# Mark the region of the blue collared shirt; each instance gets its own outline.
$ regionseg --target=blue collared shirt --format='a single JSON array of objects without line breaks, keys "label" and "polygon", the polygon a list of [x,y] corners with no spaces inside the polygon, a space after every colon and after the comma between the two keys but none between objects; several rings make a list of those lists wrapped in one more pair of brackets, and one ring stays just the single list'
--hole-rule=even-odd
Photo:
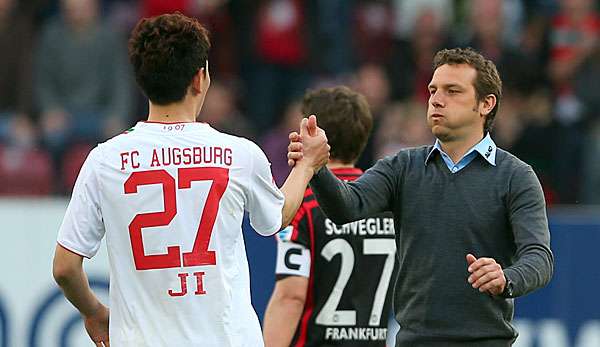
[{"label": "blue collared shirt", "polygon": [[495,159],[497,146],[496,145],[488,133],[480,142],[473,147],[455,164],[449,156],[442,150],[440,142],[437,138],[434,146],[427,156],[425,162],[427,164],[433,152],[437,150],[441,155],[450,172],[456,173],[469,165],[477,155],[478,152],[487,162],[496,167]]}]

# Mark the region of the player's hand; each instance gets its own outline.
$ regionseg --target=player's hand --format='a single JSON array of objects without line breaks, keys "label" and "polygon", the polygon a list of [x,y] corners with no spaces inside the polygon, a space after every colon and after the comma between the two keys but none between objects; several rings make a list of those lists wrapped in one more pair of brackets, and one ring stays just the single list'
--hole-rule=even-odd
[{"label": "player's hand", "polygon": [[289,135],[290,144],[288,146],[288,166],[293,167],[298,160],[302,159],[303,155],[302,148],[302,138],[298,132],[291,132]]},{"label": "player's hand", "polygon": [[466,258],[468,267],[468,272],[471,273],[467,281],[471,284],[473,288],[477,289],[481,292],[486,292],[492,295],[499,295],[505,290],[506,280],[502,267],[492,258],[484,258],[486,257],[477,258],[471,254],[467,254]]},{"label": "player's hand", "polygon": [[109,338],[109,310],[105,305],[100,304],[98,309],[92,314],[88,316],[84,316],[84,324],[87,332],[90,337],[97,347],[110,347]]},{"label": "player's hand", "polygon": [[292,152],[298,148],[302,151],[303,157],[296,162],[306,165],[315,172],[323,166],[327,164],[329,157],[330,146],[328,145],[326,136],[324,130],[318,127],[316,116],[312,115],[308,118],[303,118],[300,125],[300,132],[299,136],[302,138],[301,146],[290,144],[290,149]]}]

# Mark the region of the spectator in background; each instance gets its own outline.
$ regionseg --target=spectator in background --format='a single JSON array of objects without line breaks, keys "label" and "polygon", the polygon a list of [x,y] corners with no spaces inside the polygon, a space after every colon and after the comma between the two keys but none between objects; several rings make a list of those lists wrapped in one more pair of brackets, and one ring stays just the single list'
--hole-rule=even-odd
[{"label": "spectator in background", "polygon": [[212,41],[216,42],[209,53],[209,58],[211,62],[211,73],[218,79],[222,81],[234,81],[238,79],[240,58],[239,56],[238,39],[236,35],[236,27],[240,23],[235,23],[231,14],[229,0],[204,0],[200,1],[196,0],[197,17],[201,22],[206,23],[207,28],[210,32]]},{"label": "spectator in background", "polygon": [[202,112],[200,113],[199,120],[208,123],[217,130],[239,136],[250,138],[254,138],[255,130],[240,111],[237,107],[237,102],[235,94],[231,87],[217,81],[213,81],[207,95]]},{"label": "spectator in background", "polygon": [[[526,7],[522,0],[501,0],[483,1],[476,0],[472,1],[467,1],[455,2],[455,8],[456,14],[453,25],[458,26],[459,30],[454,30],[453,35],[458,43],[463,43],[471,38],[475,31],[495,31],[494,29],[498,28],[504,44],[513,47],[519,45],[523,29],[526,23]],[[475,23],[484,19],[490,20],[490,23]],[[484,16],[482,19],[476,18],[477,15]],[[479,25],[479,29],[474,27]]]},{"label": "spectator in background", "polygon": [[426,106],[422,103],[410,100],[402,103],[398,102],[391,104],[384,112],[378,132],[374,134],[375,140],[375,153],[377,158],[383,158],[387,156],[392,155],[405,148],[416,147],[432,143],[434,139],[423,115],[426,114]]},{"label": "spectator in background", "polygon": [[[595,2],[591,0],[561,0],[559,11],[552,19],[550,31],[550,57],[548,69],[548,74],[554,90],[554,117],[560,127],[560,135],[557,139],[555,156],[562,159],[555,161],[554,174],[560,201],[566,203],[572,203],[576,201],[581,181],[580,177],[584,142],[581,133],[585,131],[584,123],[586,114],[586,107],[583,95],[578,95],[575,82],[577,76],[582,70],[583,65],[592,55],[599,41],[600,33],[600,17],[595,8]],[[597,88],[595,82],[592,88]]]},{"label": "spectator in background", "polygon": [[351,73],[354,61],[352,46],[352,15],[356,0],[304,0],[306,14],[305,25],[306,41],[308,42],[309,64],[314,73],[334,79]]},{"label": "spectator in background", "polygon": [[287,151],[288,143],[287,134],[296,129],[303,116],[300,109],[300,103],[296,100],[287,105],[282,118],[278,125],[270,129],[266,134],[261,137],[260,141],[261,147],[264,151],[271,164],[273,176],[278,186],[283,184],[290,171],[287,161]]},{"label": "spectator in background", "polygon": [[95,143],[122,130],[129,121],[131,84],[130,72],[126,59],[125,41],[102,22],[97,0],[61,0],[61,15],[52,20],[43,28],[35,62],[36,81],[35,88],[37,104],[39,108],[42,135],[45,145],[52,153],[59,167],[60,159],[67,146],[78,141]]},{"label": "spectator in background", "polygon": [[[239,23],[234,23],[228,7],[231,0],[139,0],[139,16],[142,17],[150,17],[158,15],[179,12],[185,15],[197,18],[204,23],[211,34],[211,39],[215,42],[215,46],[211,50],[210,54],[211,66],[211,74],[219,80],[233,80],[238,72],[237,49],[237,40],[235,36],[235,26]],[[135,0],[129,0],[127,1],[138,2]]]},{"label": "spectator in background", "polygon": [[585,125],[583,133],[579,135],[583,137],[582,164],[581,178],[582,180],[579,197],[581,202],[586,203],[600,204],[600,161],[597,159],[600,158],[600,91],[597,86],[600,79],[600,45],[597,44],[595,50],[583,64],[574,82],[575,88],[575,93],[579,96],[586,106],[585,113]]},{"label": "spectator in background", "polygon": [[215,1],[209,0],[200,1],[196,0],[171,0],[167,1],[161,0],[140,0],[140,11],[141,17],[151,17],[163,14],[178,12],[191,16],[196,16],[198,13],[198,7],[201,2],[211,3]]},{"label": "spectator in background", "polygon": [[359,63],[362,64],[368,62],[380,64],[384,64],[389,60],[393,41],[394,19],[392,7],[390,3],[386,1],[379,1],[361,0],[357,2],[354,17],[355,23],[353,32],[355,52]]},{"label": "spectator in background", "polygon": [[[390,99],[390,83],[386,74],[384,67],[380,65],[367,63],[359,68],[356,73],[352,88],[365,97],[369,105],[373,120],[372,130],[374,134],[378,131],[381,119],[381,115]],[[369,137],[365,148],[362,154],[357,161],[356,166],[363,170],[370,168],[377,159],[375,155],[375,141],[374,137]]]},{"label": "spectator in background", "polygon": [[520,35],[518,44],[518,48],[521,53],[529,57],[533,62],[531,68],[540,73],[539,80],[540,85],[548,85],[548,78],[546,74],[546,67],[548,63],[549,48],[548,31],[548,22],[551,15],[547,12],[538,7],[532,8],[527,6],[528,2],[524,3],[525,14],[525,18]]},{"label": "spectator in background", "polygon": [[[519,88],[525,90],[532,88],[538,83],[542,74],[542,67],[535,65],[534,58],[520,53],[517,48],[518,39],[512,38],[507,29],[507,24],[511,24],[511,21],[518,22],[519,13],[524,11],[513,1],[508,2],[501,0],[487,0],[485,1],[471,1],[469,9],[470,27],[471,31],[467,40],[463,40],[460,44],[464,46],[472,47],[481,52],[496,64],[507,89]],[[513,12],[508,12],[510,4]]]},{"label": "spectator in background", "polygon": [[0,0],[0,52],[3,52],[0,56],[0,143],[30,148],[36,144],[36,136],[30,116],[31,112],[32,87],[31,80],[32,57],[31,52],[33,41],[33,23],[32,13],[25,10],[15,0]]},{"label": "spectator in background", "polygon": [[503,104],[498,113],[497,121],[493,130],[493,134],[499,145],[509,150],[534,168],[542,185],[547,204],[550,205],[558,202],[558,197],[556,189],[557,183],[554,175],[553,168],[556,161],[557,143],[553,140],[560,136],[560,132],[552,118],[552,103],[549,92],[543,89],[536,89],[528,91],[508,88],[503,96]]},{"label": "spectator in background", "polygon": [[399,39],[407,39],[414,36],[414,30],[419,17],[425,12],[431,12],[434,17],[439,21],[439,25],[443,28],[448,28],[452,22],[455,15],[453,7],[453,1],[449,0],[391,0],[394,6],[395,28],[395,36]]},{"label": "spectator in background", "polygon": [[553,84],[557,98],[556,111],[556,117],[562,124],[569,125],[579,121],[583,114],[583,104],[574,91],[573,81],[576,74],[584,61],[588,59],[597,45],[600,34],[600,17],[594,7],[596,3],[592,0],[559,0],[560,8],[558,13],[553,17],[550,30],[550,43],[551,47],[548,73]]},{"label": "spectator in background", "polygon": [[573,81],[574,91],[578,98],[585,105],[584,114],[584,121],[587,123],[594,122],[600,120],[600,90],[597,86],[600,79],[600,41],[596,43],[594,48],[590,55],[582,63],[575,76]]},{"label": "spectator in background", "polygon": [[32,9],[22,2],[11,0],[0,0],[0,68],[0,179],[3,183],[0,187],[0,195],[35,195],[48,194],[52,191],[53,181],[52,168],[49,156],[46,152],[39,150],[38,145],[37,133],[31,117],[32,106],[31,59],[31,50],[33,42],[33,14]]},{"label": "spectator in background", "polygon": [[448,42],[447,31],[449,19],[444,11],[446,7],[443,2],[427,1],[414,5],[410,0],[407,4],[401,3],[401,8],[410,8],[415,18],[404,16],[397,19],[403,21],[402,31],[396,37],[390,59],[387,67],[390,77],[393,99],[406,99],[413,98],[425,104],[428,98],[427,85],[433,72],[430,62],[435,53]]},{"label": "spectator in background", "polygon": [[303,93],[309,82],[310,78],[307,67],[309,56],[306,32],[306,4],[304,0],[264,0],[259,3],[252,25],[254,35],[251,39],[253,44],[251,57],[247,65],[251,70],[247,76],[246,85],[247,93],[246,98],[249,115],[258,129],[267,128],[278,121],[278,113],[286,103]]},{"label": "spectator in background", "polygon": [[590,204],[600,204],[600,160],[597,159],[600,158],[600,121],[596,120],[593,125],[588,134],[584,148],[584,155],[582,175],[582,180],[583,182],[580,194],[580,202]]}]

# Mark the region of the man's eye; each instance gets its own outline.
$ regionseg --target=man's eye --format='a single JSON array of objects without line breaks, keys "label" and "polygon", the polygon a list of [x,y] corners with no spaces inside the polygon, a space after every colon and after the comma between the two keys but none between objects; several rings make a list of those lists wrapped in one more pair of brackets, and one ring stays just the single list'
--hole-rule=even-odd
[{"label": "man's eye", "polygon": [[457,90],[451,89],[447,92],[449,92],[449,94],[455,94],[460,92]]}]

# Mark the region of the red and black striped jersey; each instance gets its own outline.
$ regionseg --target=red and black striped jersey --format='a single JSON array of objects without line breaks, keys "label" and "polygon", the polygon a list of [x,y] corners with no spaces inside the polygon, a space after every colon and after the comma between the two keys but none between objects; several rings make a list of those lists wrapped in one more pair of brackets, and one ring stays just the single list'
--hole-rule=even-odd
[{"label": "red and black striped jersey", "polygon": [[[278,234],[278,257],[276,270],[278,280],[289,275],[309,277],[308,291],[304,309],[291,346],[359,346],[366,347],[385,346],[387,331],[387,325],[391,307],[391,281],[394,273],[395,253],[394,223],[391,214],[384,214],[372,216],[343,225],[336,225],[323,214],[311,189],[307,189],[304,200],[291,225]],[[360,176],[362,172],[354,168],[341,168],[332,170],[340,179],[351,181]]]}]

